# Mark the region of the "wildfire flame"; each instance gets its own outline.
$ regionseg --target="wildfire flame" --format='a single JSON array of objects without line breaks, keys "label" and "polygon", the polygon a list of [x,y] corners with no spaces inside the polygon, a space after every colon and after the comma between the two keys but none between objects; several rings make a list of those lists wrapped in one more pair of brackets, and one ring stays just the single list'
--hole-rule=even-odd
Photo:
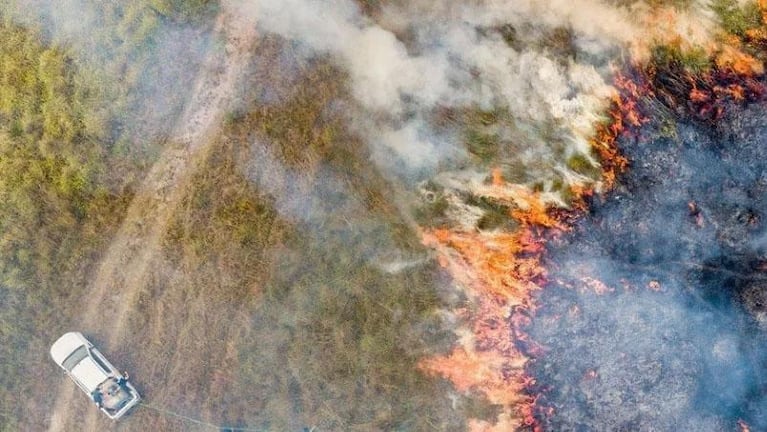
[{"label": "wildfire flame", "polygon": [[681,12],[672,6],[656,6],[645,12],[637,11],[637,18],[648,31],[647,37],[639,39],[631,46],[631,56],[635,61],[646,62],[650,56],[652,47],[658,45],[673,46],[683,51],[702,49],[706,55],[711,56],[719,68],[732,70],[741,75],[764,74],[764,64],[752,55],[746,52],[744,45],[759,46],[767,46],[767,0],[758,0],[758,5],[761,10],[762,26],[744,31],[745,38],[741,39],[731,34],[718,34],[700,23],[700,17]]},{"label": "wildfire flame", "polygon": [[[458,391],[483,395],[489,403],[500,406],[500,413],[494,421],[471,419],[468,424],[470,430],[476,432],[505,432],[527,427],[537,432],[542,430],[536,419],[536,415],[551,415],[552,408],[540,407],[532,388],[536,381],[525,371],[530,362],[546,350],[530,339],[525,331],[537,309],[536,294],[547,283],[547,272],[541,262],[547,239],[569,229],[570,223],[586,206],[586,199],[595,193],[607,191],[614,186],[620,173],[627,169],[629,161],[618,152],[617,141],[621,136],[635,133],[651,119],[652,113],[643,112],[647,99],[683,104],[682,108],[695,119],[709,121],[719,119],[727,103],[739,103],[764,98],[764,86],[753,77],[764,69],[762,63],[742,51],[738,40],[706,49],[713,68],[702,73],[684,72],[678,89],[659,88],[655,80],[659,71],[651,64],[644,67],[635,66],[614,77],[615,92],[605,122],[597,125],[590,144],[601,164],[602,174],[600,181],[592,184],[574,184],[569,187],[575,198],[567,210],[553,208],[543,200],[541,195],[525,186],[507,183],[500,168],[494,168],[489,175],[490,181],[471,190],[474,195],[487,198],[509,208],[509,216],[518,222],[517,230],[484,232],[465,228],[422,230],[422,242],[437,251],[439,262],[467,294],[472,305],[460,314],[467,320],[468,331],[450,354],[425,359],[419,364],[423,371],[448,378]],[[765,25],[746,34],[752,41],[767,44],[767,0],[760,0]],[[595,279],[586,277],[580,283],[598,294],[612,292],[612,288]],[[599,375],[596,369],[586,370],[584,379],[597,379]],[[663,290],[658,281],[649,281],[648,288],[654,291]],[[741,421],[739,425],[742,431],[749,431],[748,425]],[[581,313],[577,308],[569,313]]]},{"label": "wildfire flame", "polygon": [[535,308],[532,296],[540,287],[547,274],[539,261],[543,249],[542,241],[527,228],[514,233],[501,233],[459,232],[444,230],[424,231],[423,243],[436,249],[440,256],[440,262],[467,291],[476,305],[471,321],[472,337],[447,356],[431,358],[422,362],[421,367],[430,372],[439,374],[451,380],[457,389],[464,392],[478,391],[491,403],[503,407],[495,425],[474,419],[469,424],[471,431],[507,431],[535,423],[532,406],[535,400],[525,393],[532,380],[524,373],[528,359],[528,347],[533,345],[522,331],[522,324],[529,322],[528,316]]},{"label": "wildfire flame", "polygon": [[[519,222],[519,228],[512,232],[495,231],[491,232],[471,231],[464,229],[423,229],[422,242],[437,251],[440,264],[466,292],[472,303],[472,310],[463,314],[469,322],[469,333],[450,354],[424,359],[419,365],[424,371],[448,378],[458,391],[480,393],[489,402],[500,407],[500,413],[494,422],[472,419],[467,423],[472,432],[506,432],[528,427],[536,431],[542,430],[534,415],[539,409],[536,397],[530,394],[535,380],[527,374],[526,367],[531,359],[543,354],[544,348],[532,341],[525,331],[537,309],[535,295],[547,282],[547,273],[541,261],[547,236],[567,230],[569,216],[585,206],[584,198],[594,192],[593,185],[574,185],[575,202],[570,213],[554,209],[542,200],[541,195],[524,186],[506,182],[500,169],[496,168],[490,174],[490,183],[479,186],[472,192],[510,207],[509,216]],[[636,100],[645,90],[631,80],[620,77],[616,83],[619,90],[609,111],[611,122],[599,127],[592,143],[603,167],[602,187],[611,188],[617,176],[627,165],[626,159],[619,155],[615,142],[628,126],[639,126],[647,120],[638,110]]]},{"label": "wildfire flame", "polygon": [[750,432],[750,428],[748,424],[744,421],[742,420],[738,420],[737,424],[738,424],[740,431],[741,432]]},{"label": "wildfire flame", "polygon": [[491,198],[500,203],[508,205],[512,208],[510,216],[528,226],[539,226],[549,228],[556,228],[563,229],[564,225],[549,213],[546,205],[542,199],[541,194],[530,190],[525,186],[506,183],[503,178],[502,171],[498,168],[494,168],[491,173],[492,180],[490,185],[485,185],[477,187],[474,193],[480,196]]}]

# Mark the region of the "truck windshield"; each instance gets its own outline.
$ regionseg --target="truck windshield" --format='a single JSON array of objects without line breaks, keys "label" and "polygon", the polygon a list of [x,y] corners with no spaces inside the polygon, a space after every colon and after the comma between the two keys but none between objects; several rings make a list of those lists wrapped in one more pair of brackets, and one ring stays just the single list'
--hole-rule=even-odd
[{"label": "truck windshield", "polygon": [[82,346],[76,350],[71,354],[63,361],[62,365],[67,371],[71,372],[72,369],[86,357],[88,356],[88,349],[84,346]]}]

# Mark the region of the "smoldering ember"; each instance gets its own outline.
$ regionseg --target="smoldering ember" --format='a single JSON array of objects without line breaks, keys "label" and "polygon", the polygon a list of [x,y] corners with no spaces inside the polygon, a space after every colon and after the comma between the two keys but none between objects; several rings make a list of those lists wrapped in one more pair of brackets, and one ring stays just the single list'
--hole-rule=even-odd
[{"label": "smoldering ember", "polygon": [[[642,121],[617,139],[621,151],[627,158],[631,167],[619,178],[614,192],[590,199],[588,212],[575,222],[573,232],[552,240],[547,260],[550,282],[540,296],[541,309],[530,327],[531,336],[546,348],[531,368],[540,395],[539,412],[546,430],[625,431],[677,430],[714,431],[767,428],[767,334],[767,272],[767,193],[767,124],[764,120],[767,91],[764,80],[720,70],[705,76],[692,77],[668,64],[659,64],[652,80],[634,73],[643,89],[635,107]],[[722,96],[728,85],[746,89],[743,97]],[[688,95],[694,88],[701,92],[701,100],[693,104]]]},{"label": "smoldering ember", "polygon": [[[630,65],[617,74],[610,121],[599,127],[593,145],[601,160],[605,190],[575,190],[569,210],[550,209],[541,213],[533,206],[511,213],[521,225],[522,237],[491,240],[485,250],[454,236],[425,242],[451,245],[478,274],[507,271],[515,281],[505,281],[510,315],[506,317],[493,306],[484,306],[474,315],[475,354],[458,353],[428,366],[451,378],[459,388],[481,388],[492,402],[518,407],[520,422],[507,421],[502,411],[494,427],[482,421],[472,424],[476,430],[629,431],[693,430],[698,431],[747,431],[767,429],[767,227],[763,220],[767,207],[767,123],[763,122],[767,103],[767,84],[757,57],[764,56],[758,43],[753,55],[736,56],[731,63],[719,63],[715,56],[692,59],[675,46],[655,48],[648,63]],[[458,371],[467,364],[498,363],[496,377],[470,378]],[[452,273],[472,279],[471,271],[451,261]],[[498,202],[512,202],[514,198],[485,191]],[[508,399],[511,392],[528,394],[528,399]],[[492,185],[504,185],[504,178],[495,172]],[[490,279],[486,292],[500,292]],[[501,249],[494,241],[514,243]],[[494,264],[478,264],[474,255]],[[485,301],[492,304],[499,298],[491,295]],[[515,369],[524,362],[524,372]]]}]

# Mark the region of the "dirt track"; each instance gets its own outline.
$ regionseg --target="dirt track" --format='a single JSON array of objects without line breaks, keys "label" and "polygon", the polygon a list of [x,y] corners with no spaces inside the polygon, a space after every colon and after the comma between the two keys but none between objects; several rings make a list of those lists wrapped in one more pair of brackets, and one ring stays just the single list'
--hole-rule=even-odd
[{"label": "dirt track", "polygon": [[[95,340],[118,367],[131,366],[135,375],[159,366],[131,363],[130,358],[140,356],[121,347],[134,343],[151,343],[149,338],[136,337],[130,325],[131,315],[137,308],[164,309],[163,303],[148,305],[142,297],[162,262],[162,241],[173,215],[178,211],[191,175],[204,157],[220,127],[224,115],[235,97],[238,80],[244,75],[256,42],[255,27],[245,15],[237,11],[236,2],[223,1],[220,13],[216,20],[215,31],[224,42],[224,50],[212,50],[197,78],[189,104],[176,127],[168,147],[151,169],[128,210],[124,222],[102,259],[82,304],[80,329]],[[109,423],[68,380],[63,380],[59,386],[48,428],[49,432],[62,432],[74,430],[96,431],[106,428],[122,429],[124,424]],[[168,277],[174,283],[164,286],[160,298],[172,303],[182,301],[185,309],[196,310],[196,305],[204,308],[204,299],[191,293],[183,294],[186,275]],[[183,372],[183,358],[176,353],[161,370]],[[127,421],[153,424],[146,416],[158,416],[156,412],[147,411]],[[176,329],[176,338],[184,338],[184,325]],[[167,340],[151,340],[154,344],[174,342]],[[163,383],[154,381],[152,387],[162,388]],[[172,379],[174,374],[165,373],[163,378]],[[160,330],[156,337],[164,337]]]}]

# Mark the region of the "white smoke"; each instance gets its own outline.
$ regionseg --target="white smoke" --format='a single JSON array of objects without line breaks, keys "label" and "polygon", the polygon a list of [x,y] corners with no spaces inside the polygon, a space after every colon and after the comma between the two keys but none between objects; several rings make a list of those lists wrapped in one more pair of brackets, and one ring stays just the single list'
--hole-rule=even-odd
[{"label": "white smoke", "polygon": [[[464,155],[463,146],[453,137],[437,136],[427,120],[429,112],[437,107],[507,108],[522,131],[523,146],[534,147],[534,158],[548,161],[549,173],[536,173],[544,178],[561,169],[561,154],[588,153],[587,141],[612,89],[609,84],[610,60],[616,53],[652,40],[656,35],[646,28],[639,16],[652,16],[643,6],[621,8],[595,0],[556,0],[536,1],[480,0],[460,4],[446,0],[414,1],[384,8],[375,21],[361,14],[352,0],[260,0],[242,3],[242,12],[250,15],[260,31],[274,33],[306,45],[316,52],[333,56],[349,73],[349,86],[362,111],[356,114],[355,125],[363,125],[377,163],[387,171],[435,171],[443,162]],[[535,39],[556,27],[569,31],[575,54],[562,58]],[[495,30],[505,25],[520,29],[521,46],[515,48]],[[682,29],[690,14],[699,16],[694,7],[690,13],[676,15],[672,27]]]}]

